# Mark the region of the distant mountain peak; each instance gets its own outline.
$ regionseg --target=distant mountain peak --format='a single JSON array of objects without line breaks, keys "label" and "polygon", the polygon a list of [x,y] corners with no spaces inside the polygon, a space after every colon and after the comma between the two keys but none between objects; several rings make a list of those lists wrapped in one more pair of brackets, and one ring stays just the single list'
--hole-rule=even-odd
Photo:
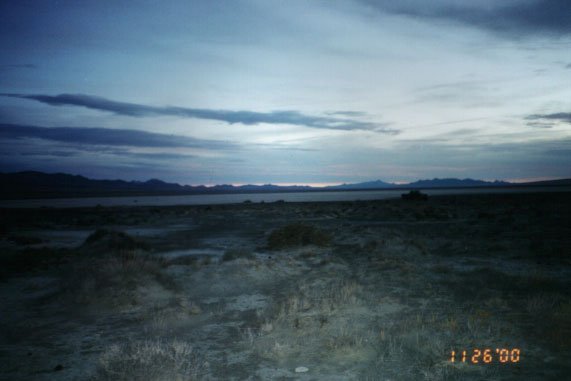
[{"label": "distant mountain peak", "polygon": [[147,184],[167,184],[163,181],[155,178],[153,178],[148,180],[144,183]]},{"label": "distant mountain peak", "polygon": [[571,179],[564,179],[515,184],[499,180],[489,181],[471,179],[445,178],[441,179],[437,178],[420,180],[406,184],[399,184],[389,183],[379,179],[366,182],[323,187],[314,187],[301,185],[283,186],[271,184],[257,185],[248,184],[239,186],[224,184],[207,187],[203,185],[192,186],[165,182],[159,179],[153,178],[144,182],[138,181],[112,180],[98,180],[90,179],[80,175],[74,175],[62,173],[45,173],[37,171],[24,171],[15,173],[0,173],[0,197],[4,199],[62,197],[112,196],[175,194],[206,194],[276,192],[289,192],[319,190],[351,190],[384,189],[403,189],[473,187],[516,186],[544,186],[571,185]]},{"label": "distant mountain peak", "polygon": [[497,180],[491,182],[469,178],[460,179],[456,178],[435,178],[431,179],[423,179],[408,183],[401,184],[389,183],[379,179],[377,180],[350,184],[344,183],[340,185],[326,187],[330,189],[381,189],[404,188],[413,188],[456,187],[466,187],[489,186],[493,186],[510,185],[511,183]]}]

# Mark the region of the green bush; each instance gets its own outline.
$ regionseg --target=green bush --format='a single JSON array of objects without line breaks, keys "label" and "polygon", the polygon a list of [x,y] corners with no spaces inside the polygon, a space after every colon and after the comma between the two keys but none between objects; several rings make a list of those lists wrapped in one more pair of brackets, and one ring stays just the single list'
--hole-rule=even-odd
[{"label": "green bush", "polygon": [[275,230],[271,233],[268,239],[268,247],[271,249],[279,249],[311,245],[322,246],[327,246],[331,241],[331,237],[326,233],[313,226],[300,223],[294,223]]}]

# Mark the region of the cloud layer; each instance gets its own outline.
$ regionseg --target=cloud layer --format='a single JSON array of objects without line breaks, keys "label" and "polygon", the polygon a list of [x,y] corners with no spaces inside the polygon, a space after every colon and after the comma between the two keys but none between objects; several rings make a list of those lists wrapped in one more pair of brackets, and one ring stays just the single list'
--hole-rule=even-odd
[{"label": "cloud layer", "polygon": [[[287,124],[313,128],[339,130],[367,130],[390,134],[399,132],[393,129],[388,129],[385,125],[357,120],[353,118],[342,118],[306,115],[297,111],[274,111],[266,113],[249,111],[215,110],[167,106],[163,107],[150,106],[133,103],[113,101],[105,98],[79,94],[60,94],[55,96],[45,95],[34,95],[2,93],[1,96],[33,100],[53,106],[78,106],[96,110],[111,112],[118,115],[137,117],[171,116],[221,121],[230,124],[256,125],[261,123],[272,124]],[[347,111],[341,112],[346,115]]]},{"label": "cloud layer", "polygon": [[553,127],[557,123],[562,123],[571,124],[571,113],[559,112],[560,113],[542,114],[534,114],[530,115],[525,118],[528,122],[529,126],[541,128],[549,128]]},{"label": "cloud layer", "polygon": [[515,37],[525,35],[546,33],[558,35],[571,35],[571,2],[567,0],[534,0],[490,1],[469,1],[463,2],[447,0],[431,1],[403,1],[397,2],[389,1],[361,0],[365,3],[382,11],[414,17],[430,19],[444,19],[497,32],[507,33]]},{"label": "cloud layer", "polygon": [[36,138],[60,142],[87,145],[118,146],[122,146],[156,148],[176,148],[181,147],[226,150],[239,148],[236,144],[224,141],[208,140],[194,138],[185,136],[161,134],[135,130],[100,128],[72,127],[53,127],[53,128],[24,125],[6,124],[0,124],[0,138],[9,139]]}]

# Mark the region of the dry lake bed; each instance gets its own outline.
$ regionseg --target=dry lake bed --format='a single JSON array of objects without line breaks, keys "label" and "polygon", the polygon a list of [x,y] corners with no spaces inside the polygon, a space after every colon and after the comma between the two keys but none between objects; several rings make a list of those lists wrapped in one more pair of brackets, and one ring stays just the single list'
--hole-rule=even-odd
[{"label": "dry lake bed", "polygon": [[276,202],[229,205],[193,206],[0,209],[0,380],[507,380],[563,380],[571,376],[571,193],[547,193],[438,196],[418,201],[396,199],[372,201],[305,203]]}]

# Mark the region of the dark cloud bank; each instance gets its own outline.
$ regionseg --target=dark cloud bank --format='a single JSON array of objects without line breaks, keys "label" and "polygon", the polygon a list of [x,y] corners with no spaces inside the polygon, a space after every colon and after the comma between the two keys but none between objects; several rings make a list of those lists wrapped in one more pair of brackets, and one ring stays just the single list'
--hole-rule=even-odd
[{"label": "dark cloud bank", "polygon": [[43,95],[9,94],[1,93],[2,96],[33,100],[53,106],[78,106],[96,110],[111,112],[119,115],[135,117],[170,116],[222,121],[231,124],[255,125],[260,123],[275,124],[289,124],[314,128],[340,130],[365,130],[391,134],[399,132],[381,124],[361,121],[354,119],[306,115],[296,111],[274,111],[266,113],[249,111],[216,110],[176,107],[160,107],[115,101],[100,97],[78,94],[60,94],[55,96]]},{"label": "dark cloud bank", "polygon": [[534,114],[530,115],[525,118],[528,122],[528,126],[543,128],[550,128],[557,122],[561,122],[571,124],[571,113],[559,112],[561,113],[541,114]]},{"label": "dark cloud bank", "polygon": [[81,127],[42,127],[25,125],[5,124],[0,124],[0,138],[9,139],[36,138],[60,142],[85,145],[123,146],[138,147],[157,147],[170,148],[183,147],[190,148],[223,149],[227,150],[239,148],[236,144],[230,142],[200,139],[184,136],[153,133],[137,130]]},{"label": "dark cloud bank", "polygon": [[571,35],[571,0],[540,0],[503,3],[499,0],[492,6],[485,7],[469,1],[444,4],[442,2],[414,1],[360,0],[366,4],[380,11],[427,19],[444,19],[497,32],[509,34],[514,37],[525,35],[546,33],[556,35]]}]

